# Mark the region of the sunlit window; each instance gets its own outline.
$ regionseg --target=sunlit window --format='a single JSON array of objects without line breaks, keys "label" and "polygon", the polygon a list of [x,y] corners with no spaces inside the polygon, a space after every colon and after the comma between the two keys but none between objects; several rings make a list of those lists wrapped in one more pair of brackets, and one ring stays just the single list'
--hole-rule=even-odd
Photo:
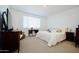
[{"label": "sunlit window", "polygon": [[40,28],[40,18],[28,16],[23,16],[23,28],[32,28],[30,27],[36,28]]}]

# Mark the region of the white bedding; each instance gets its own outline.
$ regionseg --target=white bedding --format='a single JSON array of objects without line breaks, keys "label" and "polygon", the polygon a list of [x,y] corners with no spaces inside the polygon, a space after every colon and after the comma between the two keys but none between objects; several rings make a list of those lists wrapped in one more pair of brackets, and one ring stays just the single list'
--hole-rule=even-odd
[{"label": "white bedding", "polygon": [[57,43],[62,41],[65,40],[66,37],[65,32],[53,32],[43,31],[39,31],[36,36],[37,37],[41,39],[46,41],[47,43],[48,41],[48,46],[56,45]]}]

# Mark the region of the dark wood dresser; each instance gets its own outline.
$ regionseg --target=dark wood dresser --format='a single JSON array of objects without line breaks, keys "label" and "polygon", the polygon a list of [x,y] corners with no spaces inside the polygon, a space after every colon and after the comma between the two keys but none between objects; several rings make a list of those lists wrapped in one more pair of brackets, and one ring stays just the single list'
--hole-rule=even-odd
[{"label": "dark wood dresser", "polygon": [[3,45],[3,50],[12,52],[13,51],[17,50],[19,53],[20,43],[20,31],[15,31],[11,32],[2,32]]},{"label": "dark wood dresser", "polygon": [[76,28],[76,36],[75,43],[75,47],[79,47],[79,28]]}]

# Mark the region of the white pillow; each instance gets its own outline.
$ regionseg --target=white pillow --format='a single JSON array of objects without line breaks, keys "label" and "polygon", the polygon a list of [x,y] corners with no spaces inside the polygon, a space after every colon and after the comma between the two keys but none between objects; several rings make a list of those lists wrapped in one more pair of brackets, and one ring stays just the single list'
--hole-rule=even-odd
[{"label": "white pillow", "polygon": [[58,32],[56,30],[52,30],[51,32]]},{"label": "white pillow", "polygon": [[49,32],[52,32],[52,28],[50,28],[46,30]]},{"label": "white pillow", "polygon": [[51,32],[51,30],[49,29],[46,31]]},{"label": "white pillow", "polygon": [[51,32],[57,32],[58,29],[57,28],[53,28]]},{"label": "white pillow", "polygon": [[63,28],[59,28],[63,31],[61,32],[65,32],[63,33],[67,32],[67,28],[61,27]]},{"label": "white pillow", "polygon": [[56,33],[57,32],[62,32],[62,30],[61,29],[57,29]]},{"label": "white pillow", "polygon": [[66,32],[67,31],[66,28],[55,28],[50,32]]}]

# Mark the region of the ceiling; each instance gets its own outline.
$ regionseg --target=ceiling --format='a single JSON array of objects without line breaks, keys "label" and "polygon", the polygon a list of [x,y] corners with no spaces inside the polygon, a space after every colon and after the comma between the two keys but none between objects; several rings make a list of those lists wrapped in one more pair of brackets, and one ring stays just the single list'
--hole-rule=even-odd
[{"label": "ceiling", "polygon": [[47,16],[59,13],[63,11],[65,11],[69,9],[76,8],[74,7],[79,7],[78,5],[14,5],[10,6],[10,7],[21,11],[30,13],[35,15],[42,16]]}]

